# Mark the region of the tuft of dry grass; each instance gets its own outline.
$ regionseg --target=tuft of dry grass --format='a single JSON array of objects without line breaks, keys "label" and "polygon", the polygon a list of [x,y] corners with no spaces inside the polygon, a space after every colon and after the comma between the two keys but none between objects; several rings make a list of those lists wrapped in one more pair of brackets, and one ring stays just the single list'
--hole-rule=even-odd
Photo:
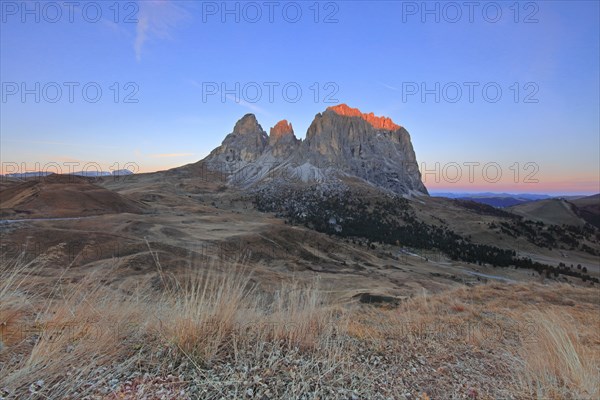
[{"label": "tuft of dry grass", "polygon": [[249,314],[254,314],[256,309],[255,287],[247,287],[248,276],[242,272],[220,275],[213,274],[194,275],[185,282],[177,284],[177,291],[169,291],[164,294],[159,303],[161,307],[156,309],[157,320],[159,324],[156,328],[167,341],[173,344],[187,356],[201,362],[209,362],[223,346],[227,346],[238,326],[243,322],[242,317]]},{"label": "tuft of dry grass", "polygon": [[[91,276],[55,299],[43,299],[34,295],[30,300],[36,310],[20,321],[18,329],[15,333],[16,342],[4,352],[8,353],[14,345],[21,352],[20,357],[10,359],[7,354],[0,354],[0,370],[2,377],[1,384],[19,393],[37,394],[38,390],[31,386],[34,382],[43,382],[44,389],[39,392],[49,391],[55,398],[72,396],[76,393],[81,394],[79,386],[81,381],[92,377],[99,382],[103,382],[103,368],[110,366],[126,369],[136,360],[135,355],[129,354],[129,343],[142,333],[130,326],[129,321],[140,321],[142,309],[133,302],[125,300],[108,288],[94,284],[95,276]],[[1,313],[0,320],[5,321],[9,314]]]},{"label": "tuft of dry grass", "polygon": [[[600,328],[596,322],[596,326],[587,327],[578,325],[574,319],[560,310],[534,310],[527,316],[536,323],[531,325],[536,339],[526,341],[520,353],[525,362],[526,367],[523,376],[524,384],[537,398],[600,398],[600,378],[598,346],[598,333],[590,330]],[[591,348],[585,344],[582,335],[595,335],[596,348]]]},{"label": "tuft of dry grass", "polygon": [[0,352],[4,347],[13,345],[18,341],[20,328],[23,324],[27,314],[32,312],[31,295],[24,290],[24,285],[30,273],[31,263],[25,263],[21,257],[11,260],[4,260],[0,264]]}]

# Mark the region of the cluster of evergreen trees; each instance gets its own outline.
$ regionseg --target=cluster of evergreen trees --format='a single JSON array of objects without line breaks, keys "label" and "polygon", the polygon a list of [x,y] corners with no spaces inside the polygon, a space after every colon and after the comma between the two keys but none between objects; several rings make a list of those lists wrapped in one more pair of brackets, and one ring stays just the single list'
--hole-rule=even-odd
[{"label": "cluster of evergreen trees", "polygon": [[500,222],[499,224],[491,223],[488,227],[515,238],[522,237],[526,238],[529,242],[539,247],[544,247],[549,249],[558,248],[573,250],[580,250],[593,255],[600,255],[600,252],[586,244],[585,239],[595,243],[599,243],[597,233],[594,227],[588,224],[581,227],[569,225],[547,225],[542,222],[536,222],[529,220],[513,218],[509,220]]}]

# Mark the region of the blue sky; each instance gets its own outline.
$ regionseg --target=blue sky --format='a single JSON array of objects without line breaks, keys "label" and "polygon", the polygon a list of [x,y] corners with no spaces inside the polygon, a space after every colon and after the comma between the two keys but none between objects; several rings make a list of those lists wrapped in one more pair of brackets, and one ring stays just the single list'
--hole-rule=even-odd
[{"label": "blue sky", "polygon": [[[409,130],[421,168],[428,171],[424,181],[430,190],[571,193],[599,192],[600,156],[599,1],[475,2],[471,11],[461,2],[428,2],[425,10],[423,2],[381,1],[300,2],[205,2],[160,0],[132,2],[82,2],[71,10],[61,2],[1,2],[0,67],[2,85],[1,158],[6,173],[8,164],[35,170],[35,165],[96,162],[106,169],[134,162],[142,172],[163,169],[200,160],[219,144],[243,114],[253,112],[266,131],[281,119],[288,119],[302,139],[315,114],[339,102],[392,119]],[[471,180],[467,163],[474,163]],[[496,181],[497,170],[503,175]]]}]

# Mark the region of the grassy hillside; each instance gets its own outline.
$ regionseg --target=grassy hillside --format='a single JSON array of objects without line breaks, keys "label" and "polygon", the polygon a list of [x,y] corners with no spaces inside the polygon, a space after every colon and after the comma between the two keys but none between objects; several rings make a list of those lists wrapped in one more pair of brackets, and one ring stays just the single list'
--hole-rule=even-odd
[{"label": "grassy hillside", "polygon": [[546,224],[583,226],[585,222],[577,213],[573,206],[568,201],[557,199],[547,199],[523,204],[515,206],[509,208],[510,211],[531,220],[542,222]]}]

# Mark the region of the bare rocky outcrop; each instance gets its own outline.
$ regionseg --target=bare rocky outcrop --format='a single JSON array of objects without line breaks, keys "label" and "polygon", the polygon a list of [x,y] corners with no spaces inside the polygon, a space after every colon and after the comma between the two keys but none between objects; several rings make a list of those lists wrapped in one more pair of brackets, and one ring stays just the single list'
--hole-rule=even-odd
[{"label": "bare rocky outcrop", "polygon": [[254,114],[247,114],[236,123],[232,133],[227,135],[220,146],[213,150],[205,160],[210,167],[220,170],[229,165],[244,165],[254,162],[263,154],[268,142],[268,137],[266,133],[259,124]]},{"label": "bare rocky outcrop", "polygon": [[376,186],[401,194],[416,192],[426,194],[427,190],[423,184],[409,134],[404,128],[396,124],[388,118],[366,114],[342,104],[338,106],[328,108],[323,114],[317,114],[307,132],[306,139],[303,143],[298,156],[314,165],[324,165],[347,174],[358,177]]},{"label": "bare rocky outcrop", "polygon": [[366,114],[357,109],[341,104],[316,115],[308,130],[304,141],[297,139],[291,124],[284,120],[277,123],[267,136],[251,113],[245,116],[236,124],[233,132],[226,137],[222,144],[204,160],[208,165],[231,174],[230,183],[246,187],[282,181],[281,176],[286,181],[319,181],[349,177],[359,178],[376,187],[398,194],[428,194],[423,184],[409,134],[404,128],[396,124],[389,118],[376,116],[372,113]]}]

